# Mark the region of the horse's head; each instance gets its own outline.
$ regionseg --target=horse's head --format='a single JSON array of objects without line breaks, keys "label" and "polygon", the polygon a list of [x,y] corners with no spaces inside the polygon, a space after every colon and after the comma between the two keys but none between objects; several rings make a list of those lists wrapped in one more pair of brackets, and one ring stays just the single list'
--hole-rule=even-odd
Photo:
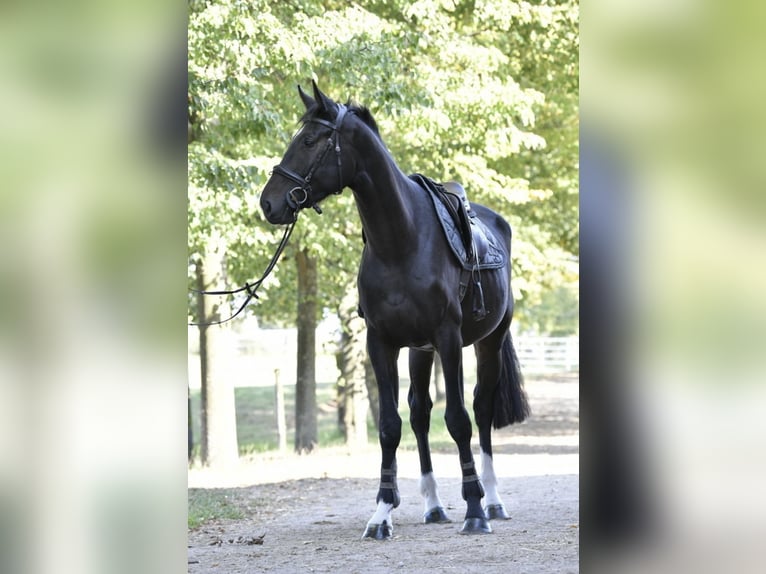
[{"label": "horse's head", "polygon": [[261,194],[261,207],[268,221],[273,224],[289,223],[295,220],[299,210],[310,206],[321,213],[318,204],[331,193],[340,193],[345,186],[341,144],[342,140],[341,131],[348,112],[346,106],[332,101],[318,89],[316,83],[312,81],[314,97],[308,96],[299,85],[298,90],[307,110],[302,119],[303,125],[291,142],[279,165],[275,166],[271,176]]}]

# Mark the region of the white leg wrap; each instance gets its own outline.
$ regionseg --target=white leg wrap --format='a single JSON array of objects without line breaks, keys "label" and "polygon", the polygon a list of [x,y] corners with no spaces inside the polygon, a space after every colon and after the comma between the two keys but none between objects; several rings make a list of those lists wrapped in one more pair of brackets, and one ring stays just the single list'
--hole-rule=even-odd
[{"label": "white leg wrap", "polygon": [[438,494],[436,481],[432,472],[420,476],[420,492],[424,499],[424,507],[426,513],[437,507],[443,507]]},{"label": "white leg wrap", "polygon": [[481,450],[482,471],[481,478],[485,490],[484,505],[488,506],[496,504],[503,504],[501,499],[497,490],[497,479],[494,470],[492,458]]},{"label": "white leg wrap", "polygon": [[391,515],[393,508],[393,504],[387,503],[380,501],[375,512],[372,517],[368,523],[368,525],[378,525],[382,524],[386,522],[391,526],[393,525]]}]

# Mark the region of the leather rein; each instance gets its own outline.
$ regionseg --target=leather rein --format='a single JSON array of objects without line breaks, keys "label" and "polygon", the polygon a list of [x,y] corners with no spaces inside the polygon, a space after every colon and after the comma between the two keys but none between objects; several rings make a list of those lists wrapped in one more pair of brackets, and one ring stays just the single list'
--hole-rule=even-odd
[{"label": "leather rein", "polygon": [[204,326],[219,325],[232,320],[240,314],[253,298],[258,299],[257,290],[275,267],[278,260],[286,246],[296,223],[299,211],[307,206],[311,207],[319,214],[323,213],[316,201],[311,198],[312,189],[310,183],[314,173],[321,164],[328,151],[334,146],[337,159],[338,173],[338,189],[333,193],[338,194],[342,192],[342,173],[340,139],[339,131],[347,112],[346,106],[338,103],[338,112],[335,123],[319,118],[313,118],[306,121],[320,124],[329,127],[332,131],[325,147],[311,166],[306,176],[302,177],[295,172],[280,165],[275,166],[272,173],[285,177],[298,185],[287,192],[286,200],[288,205],[294,212],[294,219],[286,228],[282,238],[264,273],[258,280],[233,290],[208,291],[195,289],[190,290],[201,295],[232,295],[242,292],[247,292],[247,297],[236,312],[227,319],[204,323],[188,323],[193,326]]}]

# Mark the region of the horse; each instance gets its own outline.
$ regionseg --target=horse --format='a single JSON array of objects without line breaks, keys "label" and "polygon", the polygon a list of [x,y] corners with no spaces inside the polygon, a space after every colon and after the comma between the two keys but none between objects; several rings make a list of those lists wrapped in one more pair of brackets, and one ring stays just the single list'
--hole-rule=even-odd
[{"label": "horse", "polygon": [[[439,496],[432,466],[428,436],[432,401],[428,392],[435,352],[441,360],[446,392],[446,426],[457,447],[462,474],[462,496],[467,506],[461,534],[480,534],[493,532],[489,520],[510,518],[498,492],[492,457],[491,430],[524,421],[530,413],[520,368],[509,330],[514,306],[510,282],[511,226],[496,212],[476,203],[466,204],[473,218],[481,222],[502,256],[501,267],[481,270],[476,282],[476,264],[468,273],[451,250],[431,198],[420,183],[402,172],[385,145],[369,109],[349,101],[345,105],[327,97],[312,80],[313,97],[297,87],[306,110],[301,127],[263,189],[260,200],[261,210],[270,224],[294,224],[300,211],[310,206],[321,213],[319,202],[350,187],[361,219],[364,240],[357,280],[360,313],[367,325],[367,349],[379,390],[379,442],[382,456],[376,509],[366,526],[362,537],[378,540],[390,538],[393,531],[392,512],[399,504],[396,453],[401,437],[402,419],[398,413],[399,391],[398,358],[401,348],[409,348],[409,391],[410,423],[418,444],[425,523],[450,522]],[[473,406],[480,441],[481,478],[477,473],[471,446],[472,424],[464,402],[462,347],[474,345],[478,369]]]}]

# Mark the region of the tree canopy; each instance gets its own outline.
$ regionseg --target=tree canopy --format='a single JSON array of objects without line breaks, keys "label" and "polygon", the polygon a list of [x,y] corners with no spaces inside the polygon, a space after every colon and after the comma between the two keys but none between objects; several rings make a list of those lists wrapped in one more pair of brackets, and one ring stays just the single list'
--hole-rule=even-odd
[{"label": "tree canopy", "polygon": [[[514,229],[514,291],[521,313],[542,302],[544,293],[563,285],[572,288],[577,278],[578,236],[578,4],[572,1],[448,0],[373,0],[356,2],[297,0],[275,3],[264,0],[189,0],[189,262],[202,255],[213,241],[225,242],[228,283],[238,286],[260,274],[275,248],[282,231],[266,224],[258,205],[259,192],[287,146],[303,109],[295,86],[316,80],[324,92],[338,100],[352,99],[370,108],[394,157],[405,172],[421,172],[437,180],[459,180],[473,200],[488,205],[508,218]],[[326,308],[334,309],[356,273],[361,245],[361,229],[350,192],[330,199],[322,216],[309,212],[302,214],[288,249],[308,249],[320,262],[320,298]],[[262,321],[275,322],[294,321],[295,266],[283,263],[266,283],[255,312]]]}]

